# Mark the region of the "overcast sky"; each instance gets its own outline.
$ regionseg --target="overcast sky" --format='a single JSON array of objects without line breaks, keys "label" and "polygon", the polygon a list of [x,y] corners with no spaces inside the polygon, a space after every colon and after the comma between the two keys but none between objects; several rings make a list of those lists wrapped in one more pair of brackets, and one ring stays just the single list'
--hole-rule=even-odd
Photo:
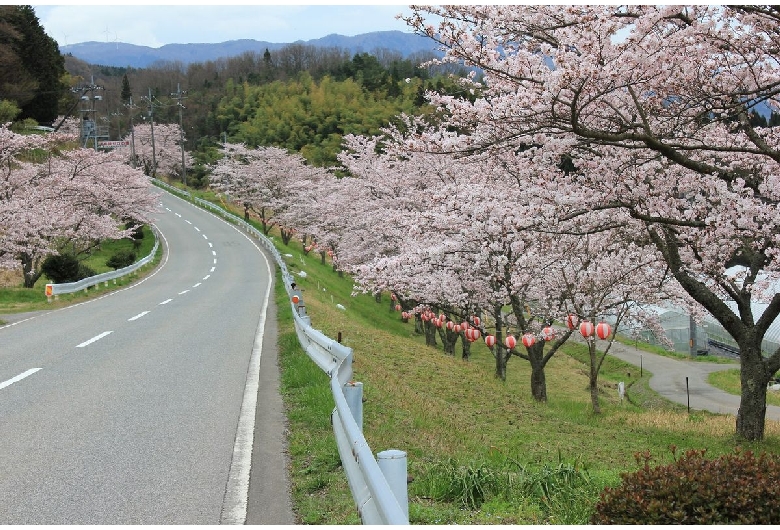
[{"label": "overcast sky", "polygon": [[143,2],[130,5],[73,5],[60,3],[49,5],[32,5],[44,31],[62,46],[90,41],[107,42],[121,42],[157,48],[166,44],[213,43],[242,39],[250,39],[275,43],[285,43],[320,38],[333,33],[350,36],[376,31],[397,30],[409,32],[409,28],[394,16],[400,13],[409,14],[408,5],[359,4],[353,5],[268,5],[259,3],[223,5],[192,5],[167,2],[163,6]]}]

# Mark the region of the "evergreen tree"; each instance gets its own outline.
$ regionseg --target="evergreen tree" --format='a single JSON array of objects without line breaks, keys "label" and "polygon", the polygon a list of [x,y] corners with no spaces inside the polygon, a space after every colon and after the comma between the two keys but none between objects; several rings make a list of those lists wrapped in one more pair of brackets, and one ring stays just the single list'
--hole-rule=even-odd
[{"label": "evergreen tree", "polygon": [[121,99],[123,103],[128,103],[132,97],[132,93],[127,75],[128,74],[124,74],[122,80]]},{"label": "evergreen tree", "polygon": [[0,22],[10,25],[18,34],[14,49],[21,63],[21,67],[36,83],[32,96],[27,102],[20,105],[21,110],[20,119],[31,118],[41,123],[51,123],[59,113],[58,102],[64,88],[61,80],[65,73],[64,59],[55,40],[46,34],[31,6],[6,6],[0,13]]}]

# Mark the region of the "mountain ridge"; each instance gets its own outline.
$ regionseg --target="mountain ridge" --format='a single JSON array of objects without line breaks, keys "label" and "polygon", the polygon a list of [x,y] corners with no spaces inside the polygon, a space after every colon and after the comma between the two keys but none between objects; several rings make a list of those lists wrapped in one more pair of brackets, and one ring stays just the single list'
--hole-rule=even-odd
[{"label": "mountain ridge", "polygon": [[242,39],[213,43],[167,44],[156,48],[119,42],[102,42],[92,41],[61,46],[59,51],[64,55],[70,55],[90,64],[103,66],[145,68],[157,62],[180,62],[184,65],[238,56],[247,52],[264,53],[266,49],[272,52],[291,45],[298,44],[317,47],[346,49],[351,53],[369,53],[378,49],[387,49],[398,52],[405,58],[418,53],[433,53],[440,55],[436,50],[436,44],[427,37],[395,30],[374,32],[351,36],[345,36],[334,33],[321,38],[304,41],[300,40],[290,43],[274,43],[249,39]]}]

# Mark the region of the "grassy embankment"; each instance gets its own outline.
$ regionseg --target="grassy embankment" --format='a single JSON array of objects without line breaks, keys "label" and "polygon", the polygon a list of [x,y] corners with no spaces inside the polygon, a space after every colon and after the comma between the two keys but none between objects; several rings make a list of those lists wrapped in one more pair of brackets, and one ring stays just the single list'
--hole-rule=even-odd
[{"label": "grassy embankment", "polygon": [[[298,280],[314,326],[334,338],[341,331],[344,343],[355,351],[355,379],[363,382],[365,395],[364,432],[373,452],[391,448],[406,450],[409,460],[410,521],[415,524],[459,523],[464,524],[585,524],[603,486],[618,484],[622,472],[638,469],[634,454],[649,450],[658,463],[671,461],[670,445],[682,450],[706,448],[710,456],[732,451],[737,445],[759,451],[780,451],[780,425],[770,422],[765,442],[749,446],[736,442],[734,418],[701,412],[687,413],[683,407],[663,402],[648,387],[649,374],[609,357],[601,372],[603,414],[593,415],[589,403],[585,348],[572,343],[550,361],[547,372],[549,402],[545,404],[534,403],[530,391],[530,368],[524,360],[511,359],[506,383],[493,378],[493,357],[481,341],[474,344],[470,361],[444,355],[441,348],[426,347],[423,338],[415,334],[413,325],[402,323],[386,295],[379,304],[370,296],[351,296],[351,283],[312,255],[302,258],[301,245],[293,244],[282,251],[294,255],[287,260],[290,271],[306,270],[307,276]],[[343,475],[328,419],[332,406],[327,380],[298,348],[284,291],[278,285],[277,300],[279,305],[284,397],[289,411],[294,501],[302,523],[321,524],[359,522]],[[618,380],[627,382],[629,400],[620,402],[616,388]],[[346,307],[345,312],[335,308],[338,302]]]}]

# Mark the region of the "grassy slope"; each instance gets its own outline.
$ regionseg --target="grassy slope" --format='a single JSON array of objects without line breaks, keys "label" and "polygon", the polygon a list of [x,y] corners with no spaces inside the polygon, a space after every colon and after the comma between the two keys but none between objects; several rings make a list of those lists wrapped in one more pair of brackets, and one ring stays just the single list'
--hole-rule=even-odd
[{"label": "grassy slope", "polygon": [[[713,455],[731,451],[736,445],[733,418],[702,413],[687,414],[682,408],[661,401],[647,387],[648,373],[639,381],[637,369],[610,357],[601,372],[603,415],[594,415],[590,408],[583,352],[572,345],[552,359],[547,369],[549,403],[534,403],[530,393],[530,368],[524,360],[511,360],[506,383],[493,378],[493,357],[481,341],[473,344],[471,361],[445,356],[440,348],[425,347],[423,338],[414,334],[413,324],[403,324],[386,297],[379,304],[370,296],[350,297],[351,281],[340,277],[312,255],[301,260],[297,244],[282,251],[294,254],[287,262],[291,270],[305,269],[308,277],[299,280],[313,325],[333,338],[341,331],[344,343],[355,350],[355,379],[364,383],[364,433],[374,453],[391,447],[408,452],[410,474],[416,479],[410,486],[410,516],[413,523],[532,523],[561,522],[565,510],[557,512],[539,499],[511,499],[492,494],[478,510],[438,500],[431,475],[441,473],[442,463],[455,461],[455,468],[501,470],[513,462],[527,470],[549,468],[566,462],[587,469],[592,482],[600,486],[618,483],[620,472],[638,469],[633,455],[648,450],[661,462],[672,459],[668,447],[706,449]],[[338,477],[337,452],[325,443],[320,454],[313,450],[306,455],[306,465],[293,461],[293,480],[296,488],[305,481],[305,497],[297,495],[298,510],[304,523],[355,523],[354,515],[349,513],[349,493]],[[291,436],[311,439],[328,436],[329,427],[307,434],[312,417],[300,424],[291,417]],[[767,439],[754,450],[780,451],[780,426],[773,423],[767,426]],[[633,376],[629,392],[632,401],[620,402],[614,386],[630,372]],[[284,387],[290,409],[306,406],[306,402],[291,398],[290,390]],[[311,462],[321,462],[323,475],[313,480]],[[596,499],[592,489],[584,503],[590,507]],[[291,323],[282,323],[281,331],[289,336]],[[293,346],[282,358],[302,353]],[[280,309],[285,312],[288,306],[281,292]],[[335,309],[338,302],[346,307],[346,312]],[[321,508],[340,505],[347,504],[338,510]]]}]

